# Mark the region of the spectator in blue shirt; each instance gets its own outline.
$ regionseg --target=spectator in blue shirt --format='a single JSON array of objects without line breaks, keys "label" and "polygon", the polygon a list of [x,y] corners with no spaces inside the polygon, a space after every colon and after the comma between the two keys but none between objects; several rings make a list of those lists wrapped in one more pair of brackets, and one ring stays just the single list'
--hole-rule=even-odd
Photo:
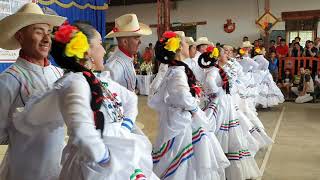
[{"label": "spectator in blue shirt", "polygon": [[272,76],[274,81],[277,82],[278,78],[278,60],[276,56],[276,52],[271,52],[270,56],[269,65],[269,70]]}]

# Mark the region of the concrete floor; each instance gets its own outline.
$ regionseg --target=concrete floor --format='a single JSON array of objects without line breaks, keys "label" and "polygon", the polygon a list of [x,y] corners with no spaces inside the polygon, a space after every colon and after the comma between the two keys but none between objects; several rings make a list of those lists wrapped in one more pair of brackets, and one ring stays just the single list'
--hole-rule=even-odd
[{"label": "concrete floor", "polygon": [[[271,138],[276,133],[275,142],[271,148],[261,150],[255,157],[259,167],[263,166],[264,173],[262,179],[267,180],[320,180],[320,127],[320,103],[316,104],[304,104],[284,103],[283,105],[266,110],[259,111],[259,117],[264,125],[266,130]],[[144,132],[150,139],[152,143],[156,140],[158,126],[157,117],[157,113],[150,109],[147,105],[147,96],[139,96],[139,110],[138,121],[144,124]],[[0,146],[0,159],[2,159],[6,150],[6,146]],[[275,127],[281,122],[278,131]],[[280,118],[281,112],[283,109],[283,118]]]},{"label": "concrete floor", "polygon": [[[260,168],[265,160],[265,168],[262,180],[320,180],[320,116],[320,103],[316,104],[306,104],[284,103],[285,104],[269,109],[259,111],[259,117],[264,125],[267,132],[271,138],[275,132],[276,134],[274,144],[267,154],[267,148],[258,152],[255,158]],[[157,121],[157,114],[146,106],[147,98],[145,96],[139,96],[139,114],[138,118],[145,126],[144,131],[153,143],[157,135],[158,122]],[[281,123],[276,133],[275,129],[280,120]],[[281,112],[283,109],[283,118],[280,118]]]}]

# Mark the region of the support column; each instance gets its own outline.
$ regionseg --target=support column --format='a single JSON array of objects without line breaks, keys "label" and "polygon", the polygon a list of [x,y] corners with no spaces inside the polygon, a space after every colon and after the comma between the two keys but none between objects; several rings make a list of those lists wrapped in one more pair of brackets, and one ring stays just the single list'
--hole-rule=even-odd
[{"label": "support column", "polygon": [[170,0],[157,0],[157,5],[158,13],[157,11],[158,18],[157,31],[158,35],[158,39],[160,38],[164,31],[166,31],[170,30]]},{"label": "support column", "polygon": [[[267,52],[269,52],[269,40],[270,42],[269,38],[270,34],[269,35],[269,30],[267,31],[265,31],[264,44],[264,46]],[[265,0],[265,12],[269,12],[270,10],[270,0]]]},{"label": "support column", "polygon": [[164,2],[164,30],[166,31],[170,30],[170,0],[163,0]]}]

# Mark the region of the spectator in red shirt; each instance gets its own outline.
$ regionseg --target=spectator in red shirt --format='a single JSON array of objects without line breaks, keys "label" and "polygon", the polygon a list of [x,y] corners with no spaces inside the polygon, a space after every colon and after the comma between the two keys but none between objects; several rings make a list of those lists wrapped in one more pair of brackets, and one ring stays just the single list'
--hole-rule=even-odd
[{"label": "spectator in red shirt", "polygon": [[285,57],[287,56],[289,51],[289,47],[286,45],[286,41],[285,39],[281,39],[280,41],[280,45],[276,47],[276,53],[279,59],[280,58]]},{"label": "spectator in red shirt", "polygon": [[143,59],[144,61],[148,61],[148,62],[152,60],[152,48],[151,51],[149,47],[147,47],[146,46],[145,51],[143,55]]}]

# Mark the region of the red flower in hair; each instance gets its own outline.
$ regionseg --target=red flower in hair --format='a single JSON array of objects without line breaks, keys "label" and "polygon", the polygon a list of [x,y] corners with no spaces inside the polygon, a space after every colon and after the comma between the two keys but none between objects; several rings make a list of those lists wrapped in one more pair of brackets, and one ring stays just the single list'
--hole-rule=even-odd
[{"label": "red flower in hair", "polygon": [[177,35],[175,32],[171,31],[166,31],[165,33],[164,31],[163,37],[166,37],[164,38],[169,39],[173,37],[176,37]]},{"label": "red flower in hair", "polygon": [[68,20],[65,20],[62,25],[62,26],[66,25],[70,25],[69,24]]},{"label": "red flower in hair", "polygon": [[200,97],[202,90],[199,86],[195,85],[192,85],[192,89],[196,90],[195,91],[195,93],[198,97],[199,95]]},{"label": "red flower in hair", "polygon": [[67,25],[69,24],[60,26],[57,32],[55,32],[55,40],[58,42],[62,42],[60,43],[66,44],[70,41],[73,35],[73,33],[78,31],[78,30],[75,26]]},{"label": "red flower in hair", "polygon": [[209,46],[206,48],[206,52],[212,52],[214,50],[214,46]]}]

